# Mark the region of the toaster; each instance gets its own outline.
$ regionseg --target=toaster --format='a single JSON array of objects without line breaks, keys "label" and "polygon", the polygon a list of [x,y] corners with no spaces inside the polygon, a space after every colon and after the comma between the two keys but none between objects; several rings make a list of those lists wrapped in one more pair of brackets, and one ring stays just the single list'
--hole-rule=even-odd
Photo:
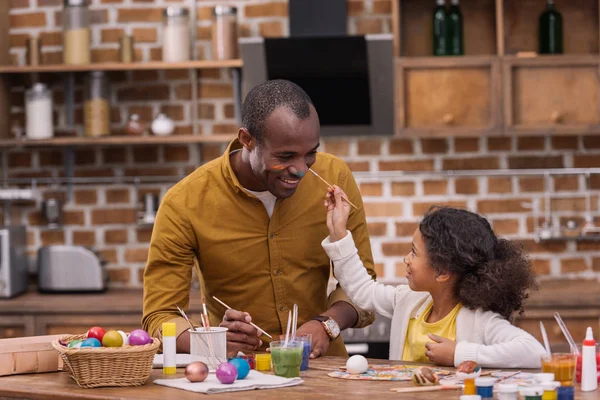
[{"label": "toaster", "polygon": [[93,250],[82,246],[54,245],[42,247],[38,251],[38,290],[43,293],[54,292],[101,292],[107,289],[108,277],[105,267],[106,262]]}]

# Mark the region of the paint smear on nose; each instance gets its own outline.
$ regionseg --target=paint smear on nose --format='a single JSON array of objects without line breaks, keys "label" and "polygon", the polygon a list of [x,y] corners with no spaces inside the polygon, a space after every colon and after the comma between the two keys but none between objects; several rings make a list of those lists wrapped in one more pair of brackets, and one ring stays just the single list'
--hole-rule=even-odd
[{"label": "paint smear on nose", "polygon": [[301,178],[306,174],[302,171],[297,169],[296,167],[292,166],[289,168],[289,172],[293,175],[297,177]]}]

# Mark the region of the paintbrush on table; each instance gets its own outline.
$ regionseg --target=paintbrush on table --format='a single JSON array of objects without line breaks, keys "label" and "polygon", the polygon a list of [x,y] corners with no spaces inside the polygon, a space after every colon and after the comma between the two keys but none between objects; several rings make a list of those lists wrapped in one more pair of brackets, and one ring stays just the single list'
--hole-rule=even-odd
[{"label": "paintbrush on table", "polygon": [[[309,167],[309,171],[312,173],[328,186],[328,187],[333,189],[333,186],[330,184],[323,178],[320,175],[310,168]],[[358,210],[358,207],[351,202],[346,196],[342,195],[342,199],[345,201],[354,208]]]}]

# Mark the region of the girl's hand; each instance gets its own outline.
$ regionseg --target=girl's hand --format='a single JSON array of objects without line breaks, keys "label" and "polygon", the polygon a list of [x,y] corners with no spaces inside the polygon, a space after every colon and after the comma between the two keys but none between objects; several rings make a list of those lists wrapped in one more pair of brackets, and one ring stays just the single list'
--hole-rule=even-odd
[{"label": "girl's hand", "polygon": [[430,333],[428,336],[434,342],[426,343],[425,346],[428,350],[424,354],[433,362],[439,365],[448,366],[454,366],[454,359],[456,344],[456,342]]},{"label": "girl's hand", "polygon": [[345,237],[347,233],[347,223],[351,207],[347,202],[342,199],[342,195],[346,196],[339,187],[334,185],[334,189],[329,188],[325,199],[324,204],[327,209],[327,225],[330,235],[330,241],[335,242]]}]

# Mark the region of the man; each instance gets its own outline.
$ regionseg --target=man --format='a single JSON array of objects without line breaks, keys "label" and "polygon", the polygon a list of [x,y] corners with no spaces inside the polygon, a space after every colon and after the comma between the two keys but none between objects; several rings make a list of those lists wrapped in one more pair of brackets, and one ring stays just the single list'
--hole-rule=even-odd
[{"label": "man", "polygon": [[[289,311],[298,303],[298,333],[312,333],[312,357],[323,355],[347,355],[338,331],[351,327],[363,327],[373,322],[374,315],[354,307],[339,286],[327,297],[327,286],[331,271],[329,260],[319,243],[327,236],[326,213],[322,204],[326,186],[307,170],[310,166],[330,183],[339,185],[358,208],[351,213],[348,226],[357,242],[360,256],[371,276],[375,275],[365,216],[359,190],[347,165],[334,156],[318,152],[320,131],[317,113],[309,97],[299,86],[284,80],[272,80],[253,88],[246,97],[242,111],[242,126],[223,156],[202,166],[170,189],[163,199],[155,221],[144,279],[144,297],[143,326],[151,335],[159,335],[162,323],[168,321],[177,322],[177,352],[189,352],[188,325],[177,313],[176,305],[187,309],[193,265],[197,261],[211,324],[227,327],[227,350],[230,355],[242,351],[265,350],[268,339],[247,322],[253,321],[278,340],[279,333],[286,331]],[[215,296],[236,310],[226,310],[211,297]]]}]

